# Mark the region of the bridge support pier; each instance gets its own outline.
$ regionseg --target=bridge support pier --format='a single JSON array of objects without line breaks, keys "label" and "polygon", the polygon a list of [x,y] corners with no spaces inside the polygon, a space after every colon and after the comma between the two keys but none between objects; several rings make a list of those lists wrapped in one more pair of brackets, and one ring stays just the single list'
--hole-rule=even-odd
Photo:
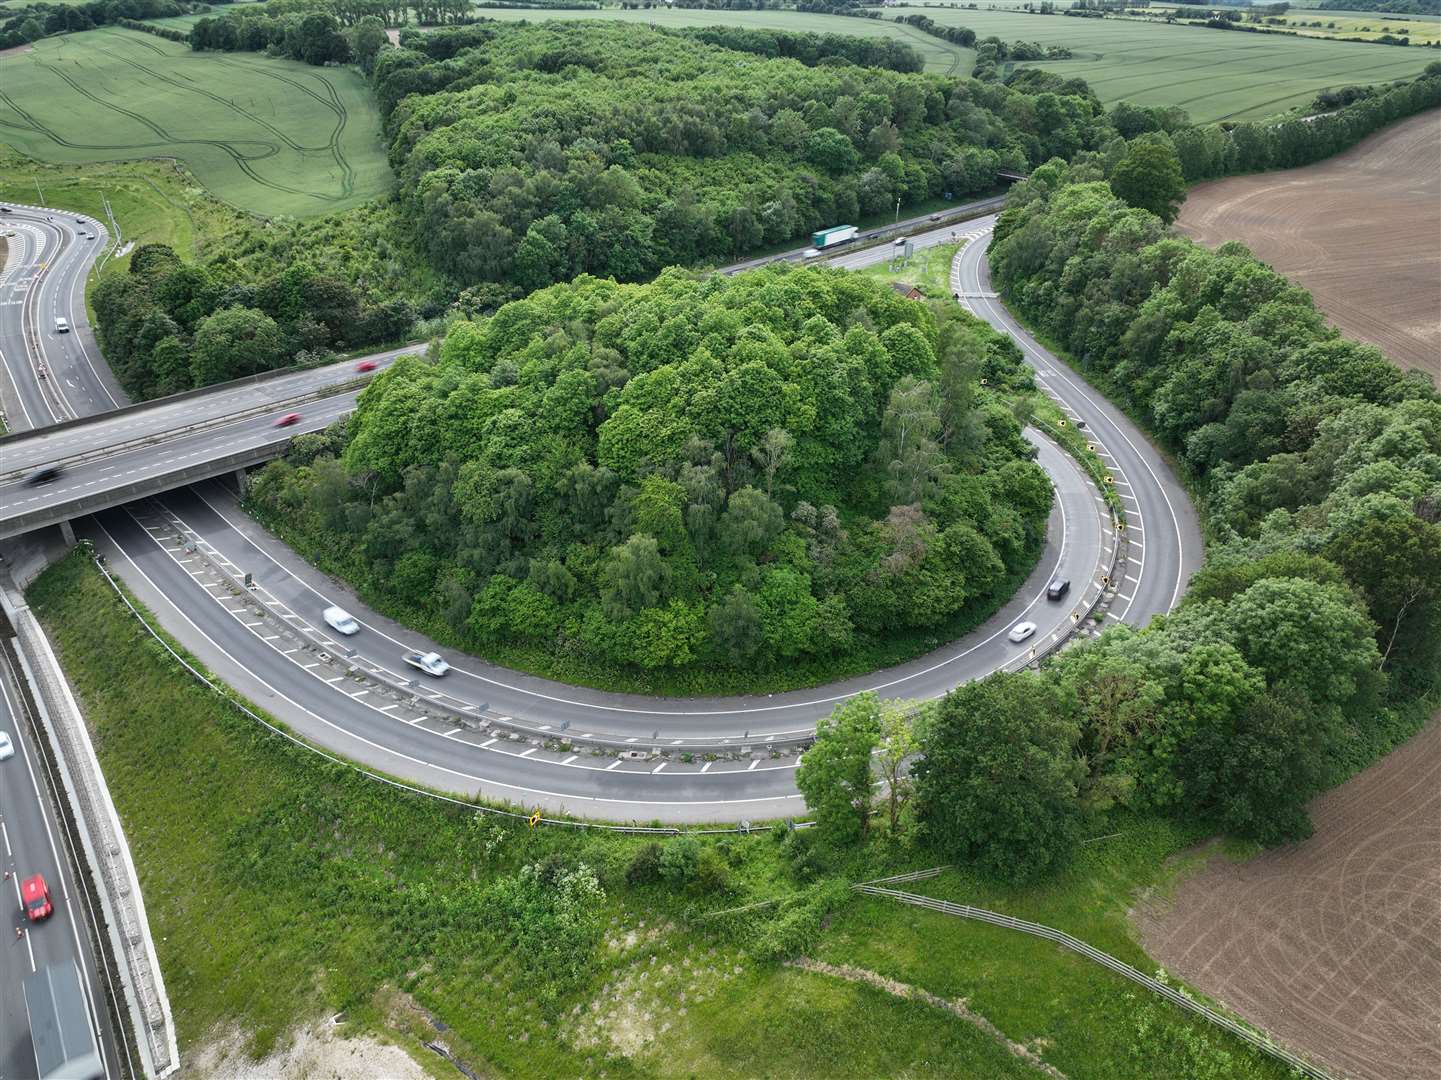
[{"label": "bridge support pier", "polygon": [[75,547],[77,540],[73,528],[72,522],[68,519],[61,522],[59,526],[62,538],[67,547]]},{"label": "bridge support pier", "polygon": [[235,470],[234,477],[238,493],[242,499],[246,496],[248,488],[248,474],[246,468],[240,468]]}]

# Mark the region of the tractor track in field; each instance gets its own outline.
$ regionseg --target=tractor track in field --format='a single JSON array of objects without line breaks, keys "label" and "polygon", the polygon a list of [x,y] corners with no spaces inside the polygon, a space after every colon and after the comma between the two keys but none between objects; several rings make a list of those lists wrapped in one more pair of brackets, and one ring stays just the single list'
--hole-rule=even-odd
[{"label": "tractor track in field", "polygon": [[958,70],[961,63],[961,54],[955,50],[965,48],[944,39],[927,34],[905,23],[896,23],[902,35],[930,48],[943,47],[951,57],[951,63],[942,75],[947,76],[953,76],[959,74]]},{"label": "tractor track in field", "polygon": [[[26,121],[29,129],[68,149],[96,151],[137,151],[143,157],[145,152],[185,146],[210,146],[227,155],[241,172],[258,185],[274,191],[315,199],[322,202],[333,202],[342,197],[288,186],[264,177],[252,167],[251,162],[264,160],[280,153],[281,147],[262,139],[232,141],[176,137],[144,115],[98,96],[55,65],[38,61],[37,66],[58,78],[77,94],[96,105],[129,118],[156,134],[162,141],[156,143],[96,144],[74,142],[65,138],[22,108],[6,92],[0,91],[0,101]],[[213,94],[177,83],[131,60],[115,55],[114,59],[142,71],[178,89],[201,94],[223,104],[279,136],[296,153],[312,153],[327,149],[340,161],[345,178],[343,184],[346,196],[353,191],[353,173],[337,145],[311,149],[300,146],[267,123]],[[248,143],[261,148],[263,153],[246,153],[240,148]],[[343,117],[337,130],[343,126]]]},{"label": "tractor track in field", "polygon": [[[257,75],[282,83],[307,96],[335,115],[336,122],[325,145],[308,146],[295,141],[282,129],[225,97],[186,83],[191,80],[160,72],[138,61],[116,53],[114,59],[167,85],[202,96],[269,131],[296,153],[330,152],[341,172],[342,199],[354,192],[354,171],[343,151],[341,141],[348,119],[348,111],[334,85],[320,74],[314,75],[326,89],[325,94],[319,93],[300,79],[280,72],[266,71],[219,56],[205,58],[206,62],[224,66],[251,76]],[[175,58],[176,54],[167,52],[149,42],[134,41],[128,35],[121,40],[144,46],[160,57]],[[325,201],[335,201],[335,197],[316,193],[308,193]]]},{"label": "tractor track in field", "polygon": [[[347,197],[354,192],[354,170],[340,145],[349,119],[349,112],[335,85],[318,72],[313,75],[326,89],[324,96],[304,84],[302,80],[277,72],[260,72],[265,76],[291,86],[310,97],[323,107],[330,109],[335,113],[337,120],[327,146],[342,171],[342,197]],[[253,71],[254,69],[221,56],[216,62],[229,67]]]},{"label": "tractor track in field", "polygon": [[[233,69],[249,75],[258,75],[290,86],[336,114],[337,122],[325,147],[310,148],[295,146],[297,150],[314,151],[330,149],[346,176],[346,195],[353,191],[353,170],[340,147],[340,141],[349,119],[349,111],[335,86],[319,72],[307,73],[312,78],[320,82],[325,88],[325,94],[318,93],[301,79],[276,71],[266,71],[238,61],[222,54],[206,57],[206,62]],[[131,44],[144,48],[161,57],[174,58],[178,55],[140,37],[125,36],[124,40]],[[139,67],[137,62],[117,58]],[[257,117],[256,122],[266,124]],[[243,115],[251,115],[241,110]],[[282,132],[276,133],[286,138]]]},{"label": "tractor track in field", "polygon": [[[352,196],[355,189],[355,171],[341,145],[350,114],[335,85],[317,74],[325,89],[323,93],[288,74],[263,71],[219,57],[206,59],[255,75],[271,78],[306,96],[334,115],[335,121],[326,144],[310,147],[297,142],[280,128],[221,95],[198,87],[188,78],[163,73],[113,50],[109,58],[176,91],[196,94],[253,123],[278,139],[278,143],[263,138],[228,140],[178,137],[145,115],[99,95],[53,63],[36,60],[36,67],[57,78],[84,100],[125,117],[154,133],[160,141],[122,144],[98,144],[69,140],[25,109],[9,94],[0,89],[0,101],[20,122],[0,117],[0,125],[35,133],[66,149],[115,153],[135,151],[136,156],[175,156],[175,150],[185,146],[210,147],[221,151],[249,180],[266,189],[330,204]],[[260,174],[251,164],[277,156],[285,148],[301,156],[328,152],[340,172],[340,192],[334,193],[301,189],[272,180]],[[119,40],[147,49],[161,58],[178,56],[134,35],[125,34]],[[64,57],[64,41],[56,49],[56,59]]]}]

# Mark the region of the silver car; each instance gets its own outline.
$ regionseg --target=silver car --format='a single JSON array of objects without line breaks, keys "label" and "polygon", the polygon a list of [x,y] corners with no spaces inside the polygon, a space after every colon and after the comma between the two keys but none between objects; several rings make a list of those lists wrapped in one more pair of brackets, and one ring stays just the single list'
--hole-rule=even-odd
[{"label": "silver car", "polygon": [[356,619],[343,609],[337,606],[329,606],[323,612],[324,621],[339,634],[350,635],[357,633],[360,627]]},{"label": "silver car", "polygon": [[1024,641],[1034,635],[1037,629],[1037,625],[1033,622],[1027,621],[1023,621],[1014,626],[1008,635],[1009,640],[1014,643],[1019,643]]},{"label": "silver car", "polygon": [[451,666],[437,653],[432,652],[423,654],[416,652],[410,652],[403,655],[402,659],[406,664],[417,668],[434,677],[440,677],[445,675]]}]

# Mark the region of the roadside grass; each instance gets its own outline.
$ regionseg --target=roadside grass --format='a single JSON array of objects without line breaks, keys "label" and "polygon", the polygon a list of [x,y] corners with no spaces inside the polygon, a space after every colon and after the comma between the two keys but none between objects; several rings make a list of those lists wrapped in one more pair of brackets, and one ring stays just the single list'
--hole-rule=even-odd
[{"label": "roadside grass", "polygon": [[[188,261],[199,257],[208,245],[246,220],[242,214],[210,197],[194,177],[186,174],[173,162],[145,161],[107,162],[82,165],[44,163],[0,148],[0,203],[38,204],[93,217],[109,226],[104,204],[107,197],[121,228],[121,244],[167,244]],[[129,266],[128,254],[120,259],[101,261],[99,273]]]},{"label": "roadside grass", "polygon": [[29,51],[0,57],[0,79],[6,94],[0,105],[0,139],[21,154],[51,163],[72,164],[153,158],[179,158],[215,197],[240,209],[265,216],[315,216],[359,205],[388,191],[393,181],[381,140],[378,109],[363,76],[351,68],[319,68],[256,54],[198,53],[181,44],[127,29],[106,28],[41,40]]},{"label": "roadside grass", "polygon": [[[951,999],[960,995],[1013,1039],[1025,1041],[1073,1078],[1184,1076],[1267,1078],[1282,1075],[1229,1040],[1045,942],[849,894],[841,884],[934,862],[926,851],[877,835],[865,849],[825,853],[804,830],[700,841],[728,866],[728,886],[708,892],[625,883],[624,869],[647,838],[514,826],[377,784],[267,733],[189,677],[130,616],[86,557],[78,552],[44,573],[28,592],[83,706],[139,872],[184,1054],[219,1032],[246,1031],[256,1056],[281,1045],[292,1027],[342,1009],[352,1031],[379,1033],[418,1053],[421,1040],[439,1038],[473,1071],[484,1076],[731,1077],[939,1076],[984,1078],[1034,1075],[981,1030],[939,1009],[763,959],[784,924],[782,903],[730,922],[705,915],[767,900],[823,898],[830,912],[781,950],[873,969]],[[1070,873],[1036,890],[1003,890],[958,873],[923,885],[1063,926],[1148,969],[1123,920],[1134,888],[1167,880],[1170,857],[1193,836],[1152,821],[1121,822],[1124,838],[1091,845]],[[609,896],[601,902],[599,938],[583,977],[549,999],[485,898],[491,881],[552,855],[594,866]],[[451,1066],[423,1059],[440,1076]]]},{"label": "roadside grass", "polygon": [[901,283],[916,286],[927,298],[942,299],[950,296],[950,267],[955,256],[964,245],[960,243],[948,243],[925,248],[915,253],[907,263],[893,268],[891,262],[879,263],[859,269],[853,272],[882,281]]}]

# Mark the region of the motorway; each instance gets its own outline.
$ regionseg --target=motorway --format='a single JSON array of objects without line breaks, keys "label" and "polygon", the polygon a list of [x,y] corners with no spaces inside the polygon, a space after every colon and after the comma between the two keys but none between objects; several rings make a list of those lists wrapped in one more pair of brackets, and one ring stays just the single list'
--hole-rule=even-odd
[{"label": "motorway", "polygon": [[[118,1043],[110,1034],[110,1020],[104,999],[96,994],[105,974],[97,970],[85,924],[95,918],[86,895],[77,885],[67,840],[51,806],[46,766],[21,718],[21,678],[6,655],[0,654],[0,729],[8,733],[15,744],[15,758],[0,763],[0,864],[5,869],[0,888],[15,901],[2,931],[4,955],[0,967],[0,1080],[19,1080],[36,1075],[21,980],[23,976],[46,965],[79,958],[93,1020],[107,1036],[101,1040],[109,1077],[123,1076],[116,1058]],[[43,875],[51,891],[55,914],[42,923],[29,924],[20,910],[19,881],[37,872]]]},{"label": "motorway", "polygon": [[[10,213],[0,214],[0,235],[4,236],[10,252],[0,272],[0,371],[0,408],[7,430],[27,430],[118,408],[130,403],[104,361],[87,318],[84,300],[85,283],[93,263],[108,247],[108,234],[98,223],[72,215],[10,207]],[[63,334],[55,332],[55,318],[68,318],[72,330]]]},{"label": "motorway", "polygon": [[[59,786],[32,740],[21,676],[0,650],[0,727],[15,742],[15,757],[0,763],[0,847],[5,877],[0,886],[16,893],[0,962],[0,1080],[34,1077],[35,1068],[21,978],[39,966],[73,960],[79,964],[109,1078],[137,1074],[123,1041],[116,1038],[106,1006],[108,974],[97,966],[89,928],[100,926],[86,893],[76,885],[74,856],[52,795]],[[0,406],[7,429],[23,431],[125,406],[129,402],[103,361],[86,316],[83,287],[93,263],[108,246],[108,234],[98,223],[52,212],[14,208],[0,215],[0,232],[5,238],[8,253],[0,272]],[[18,880],[34,873],[43,874],[51,890],[55,913],[44,923],[29,924],[19,910]],[[69,334],[54,333],[55,316],[67,317],[73,329]],[[0,490],[0,507],[10,495]]]},{"label": "motorway", "polygon": [[[837,702],[867,688],[892,697],[929,698],[997,668],[1018,666],[1070,629],[1081,603],[1096,595],[1114,540],[1104,502],[1079,466],[1034,432],[1038,457],[1059,491],[1042,559],[1022,590],[980,629],[904,666],[821,688],[766,696],[676,700],[620,695],[554,683],[460,656],[446,681],[415,683],[398,659],[405,649],[436,646],[371,611],[343,586],[312,568],[245,515],[225,486],[210,482],[105,510],[79,525],[164,625],[226,681],[315,743],[391,774],[443,788],[593,817],[679,821],[754,819],[800,813],[792,754],[766,752],[804,738]],[[271,425],[300,393],[353,378],[350,367],[338,365],[117,415],[103,422],[0,442],[0,514],[160,475],[186,462],[283,439],[297,430],[322,427],[352,406],[355,388],[305,405],[305,424],[278,433]],[[1201,556],[1201,539],[1189,502],[1161,456],[1130,421],[1025,335],[988,291],[984,254],[993,217],[928,229],[911,237],[918,248],[945,242],[959,232],[967,238],[955,285],[973,311],[1018,339],[1042,386],[1089,433],[1111,468],[1127,511],[1127,553],[1106,618],[1140,625],[1174,605]],[[19,488],[18,474],[59,457],[71,462],[64,480],[41,490]],[[335,640],[318,615],[332,601],[350,609],[364,627],[353,639]],[[665,758],[626,760],[590,753],[591,745],[670,751]],[[1073,578],[1073,595],[1060,605],[1044,601],[1045,584],[1058,571]],[[890,257],[887,245],[836,255],[837,266],[858,266]],[[1013,646],[1004,633],[1023,617],[1041,624],[1034,642]],[[249,571],[256,589],[248,594],[234,586]]]}]

